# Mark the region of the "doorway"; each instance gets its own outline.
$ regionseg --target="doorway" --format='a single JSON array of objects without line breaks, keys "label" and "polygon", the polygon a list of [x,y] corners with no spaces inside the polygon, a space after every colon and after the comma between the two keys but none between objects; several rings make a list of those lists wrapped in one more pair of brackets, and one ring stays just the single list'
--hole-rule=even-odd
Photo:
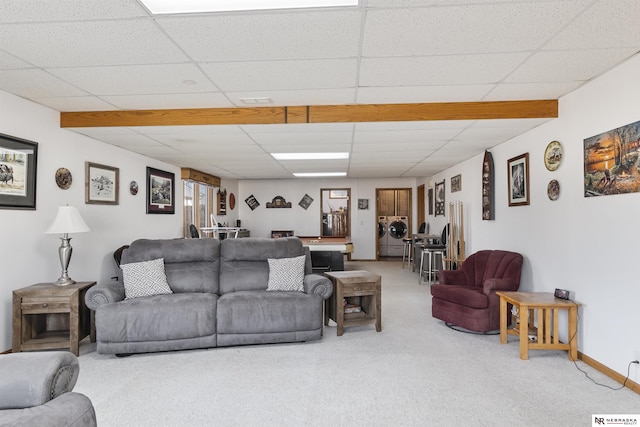
[{"label": "doorway", "polygon": [[412,190],[409,188],[394,188],[392,189],[376,189],[376,215],[378,220],[376,244],[377,244],[377,260],[381,257],[401,257],[404,249],[404,244],[403,239],[411,235]]}]

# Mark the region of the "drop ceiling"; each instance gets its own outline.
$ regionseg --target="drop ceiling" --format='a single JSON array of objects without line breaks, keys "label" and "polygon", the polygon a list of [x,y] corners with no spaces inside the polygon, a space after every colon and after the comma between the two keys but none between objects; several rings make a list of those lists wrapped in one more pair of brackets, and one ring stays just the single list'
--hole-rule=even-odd
[{"label": "drop ceiling", "polygon": [[[0,89],[62,112],[335,105],[473,102],[557,99],[640,52],[640,0],[491,1],[481,0],[361,0],[359,7],[153,16],[137,0],[64,0],[55,2],[36,0],[3,0],[0,4]],[[427,177],[553,119],[537,118],[466,120],[388,121],[341,123],[164,126],[94,127],[68,128],[95,139],[181,167],[189,167],[230,179],[292,178],[294,172],[347,172],[350,178]],[[301,161],[276,161],[270,152],[350,152],[349,160]],[[270,98],[271,104],[249,105],[241,100],[248,98]]]}]

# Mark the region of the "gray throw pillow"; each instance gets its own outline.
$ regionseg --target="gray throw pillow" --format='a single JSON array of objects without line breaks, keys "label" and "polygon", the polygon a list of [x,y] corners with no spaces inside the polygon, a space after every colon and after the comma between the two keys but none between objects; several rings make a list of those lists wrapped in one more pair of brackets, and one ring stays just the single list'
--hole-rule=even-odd
[{"label": "gray throw pillow", "polygon": [[304,271],[306,256],[302,255],[294,258],[268,259],[270,271],[267,291],[304,291],[303,281],[304,279]]},{"label": "gray throw pillow", "polygon": [[121,266],[125,291],[125,299],[135,298],[161,294],[168,294],[173,293],[167,281],[165,272],[164,261],[163,257],[154,260],[124,264]]}]

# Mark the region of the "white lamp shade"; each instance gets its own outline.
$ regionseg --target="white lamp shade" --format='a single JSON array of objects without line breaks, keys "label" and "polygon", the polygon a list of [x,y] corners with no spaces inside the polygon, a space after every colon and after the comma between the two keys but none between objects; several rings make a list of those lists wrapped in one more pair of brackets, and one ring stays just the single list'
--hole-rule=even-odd
[{"label": "white lamp shade", "polygon": [[70,206],[62,206],[58,208],[57,215],[53,222],[45,232],[50,234],[54,233],[59,234],[74,233],[89,232],[90,229],[80,215],[76,207]]}]

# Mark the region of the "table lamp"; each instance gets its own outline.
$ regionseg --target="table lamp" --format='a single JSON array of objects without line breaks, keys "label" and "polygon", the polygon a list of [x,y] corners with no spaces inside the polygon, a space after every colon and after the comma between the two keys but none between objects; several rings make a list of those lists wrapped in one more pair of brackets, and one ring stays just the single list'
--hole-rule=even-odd
[{"label": "table lamp", "polygon": [[67,235],[70,233],[78,233],[91,231],[80,215],[78,209],[69,205],[59,207],[56,217],[45,233],[50,234],[64,234],[61,238],[61,245],[58,250],[62,271],[62,275],[54,284],[60,286],[70,285],[76,283],[68,276],[68,268],[72,253],[72,248],[70,244],[71,238]]}]

